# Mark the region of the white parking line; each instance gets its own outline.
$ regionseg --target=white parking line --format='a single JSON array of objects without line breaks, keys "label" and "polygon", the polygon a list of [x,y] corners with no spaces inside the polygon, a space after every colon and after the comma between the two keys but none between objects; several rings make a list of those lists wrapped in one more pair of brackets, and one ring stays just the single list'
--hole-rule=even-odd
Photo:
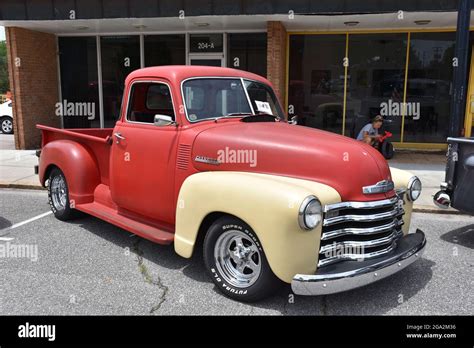
[{"label": "white parking line", "polygon": [[48,212],[38,215],[29,219],[12,225],[9,229],[13,229],[19,227],[36,220],[44,217],[48,215],[52,214],[52,211],[48,211]]},{"label": "white parking line", "polygon": [[15,239],[11,237],[0,237],[0,241],[10,241]]}]

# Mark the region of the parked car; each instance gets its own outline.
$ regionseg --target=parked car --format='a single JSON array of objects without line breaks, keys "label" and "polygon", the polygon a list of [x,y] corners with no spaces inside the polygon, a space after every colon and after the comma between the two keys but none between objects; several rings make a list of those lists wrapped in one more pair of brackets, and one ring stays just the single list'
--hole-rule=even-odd
[{"label": "parked car", "polygon": [[0,104],[0,128],[3,134],[13,134],[13,122],[12,101],[8,100],[3,103]]},{"label": "parked car", "polygon": [[79,211],[92,215],[159,244],[172,244],[179,255],[189,259],[202,241],[205,267],[214,284],[227,296],[242,301],[255,301],[270,295],[282,283],[290,283],[295,294],[316,295],[335,293],[368,284],[397,272],[421,257],[426,242],[424,232],[409,233],[412,205],[421,193],[421,181],[410,173],[390,167],[380,153],[372,147],[352,139],[324,131],[287,123],[280,104],[268,80],[255,74],[233,69],[197,66],[165,66],[137,70],[128,75],[120,118],[113,129],[59,129],[38,125],[42,133],[42,148],[38,167],[41,184],[47,186],[50,206],[58,220],[69,220]]},{"label": "parked car", "polygon": [[441,190],[436,193],[433,199],[434,203],[439,207],[444,208],[452,207],[461,211],[474,214],[474,138],[448,138],[447,166],[446,167],[445,181],[440,186]]}]

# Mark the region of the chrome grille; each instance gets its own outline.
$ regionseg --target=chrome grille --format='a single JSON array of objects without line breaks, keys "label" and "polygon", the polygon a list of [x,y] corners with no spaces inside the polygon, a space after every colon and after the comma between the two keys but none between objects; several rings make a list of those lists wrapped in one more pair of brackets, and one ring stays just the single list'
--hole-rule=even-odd
[{"label": "chrome grille", "polygon": [[398,239],[402,236],[403,214],[403,193],[399,193],[399,195],[385,200],[366,202],[343,202],[325,206],[320,249],[318,267],[324,266],[345,260],[364,260],[384,255],[395,248]]}]

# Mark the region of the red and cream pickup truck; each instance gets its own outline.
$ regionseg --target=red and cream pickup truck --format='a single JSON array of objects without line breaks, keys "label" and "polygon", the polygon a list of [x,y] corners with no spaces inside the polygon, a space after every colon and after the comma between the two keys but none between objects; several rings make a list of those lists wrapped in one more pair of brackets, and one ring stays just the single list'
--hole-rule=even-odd
[{"label": "red and cream pickup truck", "polygon": [[408,233],[413,203],[421,193],[421,180],[407,172],[389,167],[380,153],[371,147],[346,137],[315,129],[289,124],[269,81],[255,74],[227,68],[187,66],[167,66],[140,69],[127,76],[120,118],[113,129],[58,129],[37,125],[42,132],[42,147],[39,164],[39,178],[48,191],[51,208],[58,219],[69,220],[79,211],[92,215],[159,244],[174,244],[175,252],[189,259],[197,247],[203,245],[205,267],[217,287],[227,296],[243,301],[255,301],[271,294],[282,283],[290,283],[295,294],[318,295],[340,292],[374,282],[399,271],[419,258],[425,247],[424,232]]}]

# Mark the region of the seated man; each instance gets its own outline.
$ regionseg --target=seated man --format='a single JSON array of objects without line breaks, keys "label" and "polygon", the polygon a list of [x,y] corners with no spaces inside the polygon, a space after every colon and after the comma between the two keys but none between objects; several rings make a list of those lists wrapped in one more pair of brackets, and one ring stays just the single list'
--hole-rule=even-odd
[{"label": "seated man", "polygon": [[381,136],[378,132],[383,123],[383,117],[379,115],[377,115],[372,121],[372,122],[367,124],[362,128],[357,137],[357,140],[362,141],[373,146],[377,145]]}]

